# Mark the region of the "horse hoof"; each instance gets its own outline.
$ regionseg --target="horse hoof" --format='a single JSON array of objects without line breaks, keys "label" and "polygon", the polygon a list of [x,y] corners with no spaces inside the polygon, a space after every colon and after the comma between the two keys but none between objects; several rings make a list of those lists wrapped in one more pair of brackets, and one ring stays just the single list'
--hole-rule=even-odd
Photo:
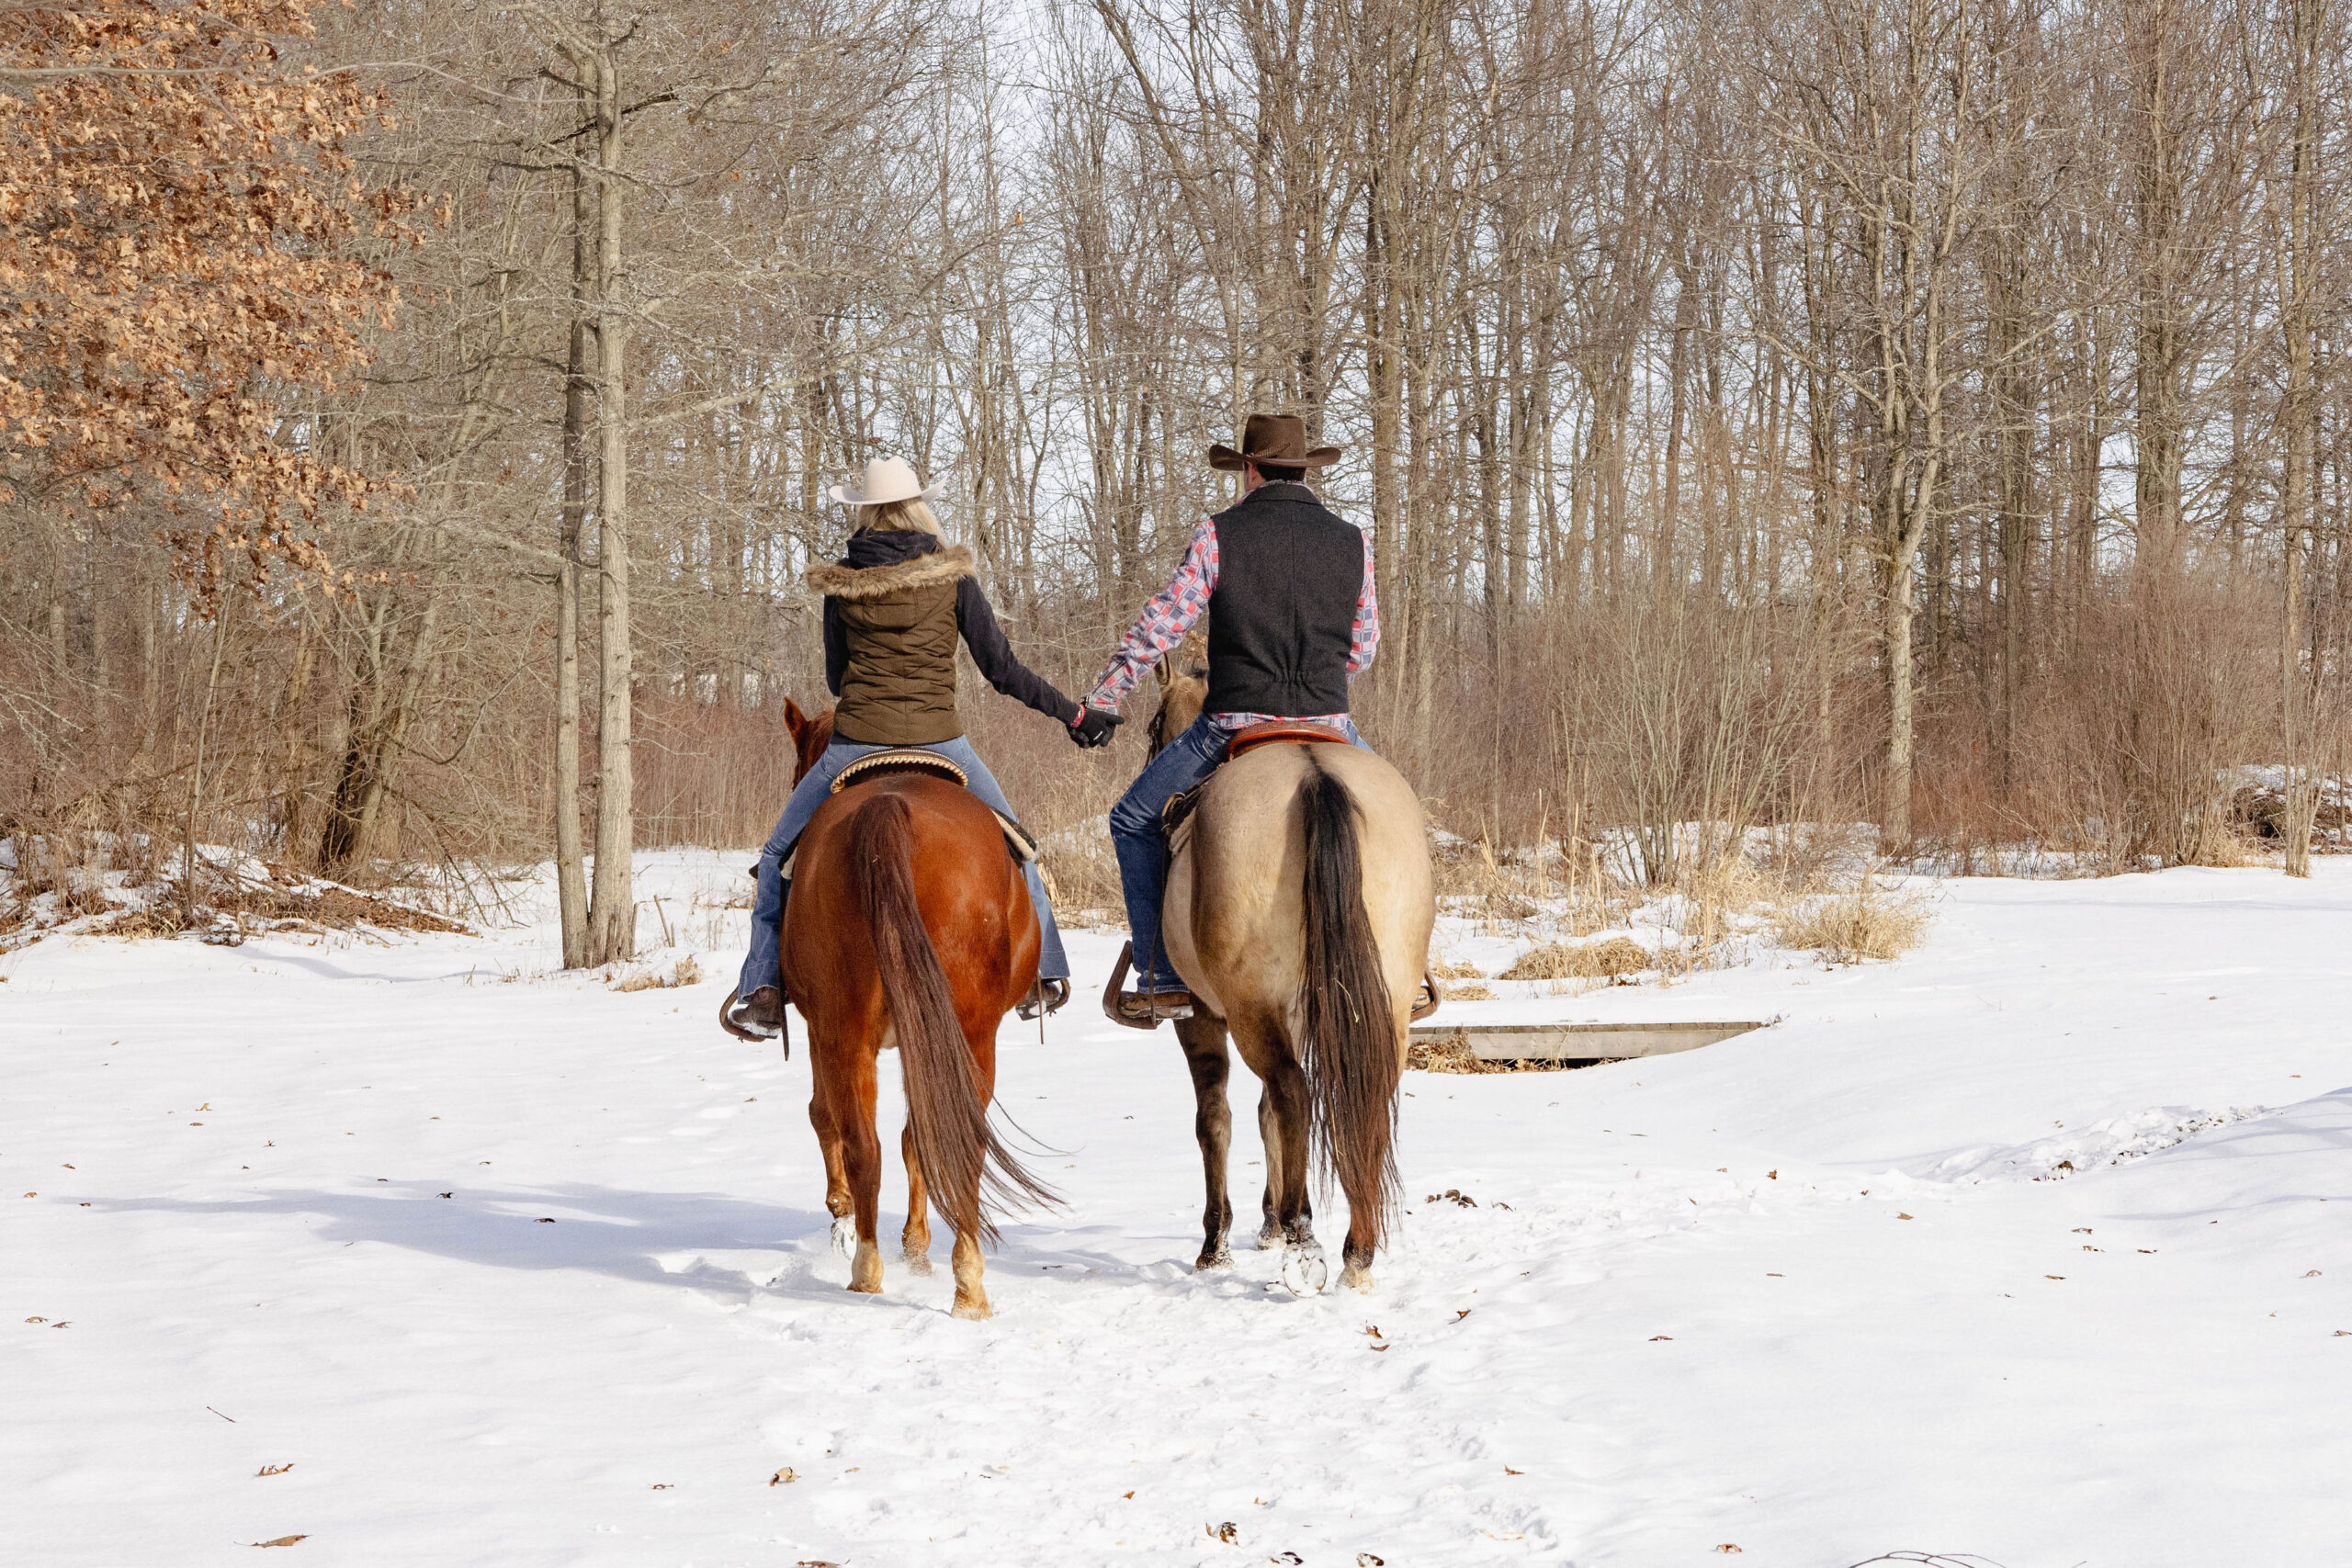
[{"label": "horse hoof", "polygon": [[845,1258],[852,1257],[855,1241],[855,1229],[854,1222],[850,1216],[839,1216],[833,1220],[831,1235],[833,1250],[840,1256]]},{"label": "horse hoof", "polygon": [[992,1309],[984,1299],[975,1303],[969,1303],[960,1300],[952,1308],[952,1316],[957,1319],[968,1321],[983,1321],[992,1317]]},{"label": "horse hoof", "polygon": [[1233,1263],[1229,1249],[1219,1247],[1213,1251],[1204,1251],[1196,1261],[1196,1271],[1224,1271],[1232,1269]]},{"label": "horse hoof", "polygon": [[1319,1244],[1310,1241],[1292,1247],[1284,1255],[1281,1271],[1282,1281],[1295,1295],[1302,1296],[1322,1292],[1328,1281],[1328,1264]]},{"label": "horse hoof", "polygon": [[884,1271],[877,1247],[861,1240],[853,1265],[849,1290],[861,1293],[879,1293],[883,1287]]},{"label": "horse hoof", "polygon": [[933,1265],[926,1254],[910,1249],[902,1253],[902,1263],[912,1274],[927,1277],[933,1273]]},{"label": "horse hoof", "polygon": [[1257,1244],[1260,1250],[1273,1250],[1281,1248],[1284,1244],[1278,1227],[1269,1222],[1258,1234]]},{"label": "horse hoof", "polygon": [[1374,1283],[1373,1276],[1369,1269],[1352,1263],[1343,1264],[1341,1280],[1342,1286],[1365,1293],[1373,1292]]}]

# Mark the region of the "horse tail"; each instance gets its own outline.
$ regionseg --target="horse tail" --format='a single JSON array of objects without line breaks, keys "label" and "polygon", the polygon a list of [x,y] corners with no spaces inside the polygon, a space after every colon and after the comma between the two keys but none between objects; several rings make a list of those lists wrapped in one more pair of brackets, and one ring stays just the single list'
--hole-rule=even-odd
[{"label": "horse tail", "polygon": [[858,807],[847,829],[858,899],[872,938],[884,998],[900,1056],[917,1165],[931,1197],[957,1234],[978,1234],[993,1244],[999,1236],[989,1208],[1059,1201],[1011,1155],[990,1125],[953,990],[920,914],[912,875],[913,820],[907,802],[896,794],[877,793]]},{"label": "horse tail", "polygon": [[1316,1147],[1376,1242],[1384,1235],[1386,1213],[1398,1196],[1394,1150],[1400,1066],[1391,1002],[1379,950],[1363,900],[1358,806],[1341,780],[1322,766],[1315,746],[1306,746],[1309,776],[1300,794],[1305,820],[1304,964],[1300,1058],[1307,1080]]}]

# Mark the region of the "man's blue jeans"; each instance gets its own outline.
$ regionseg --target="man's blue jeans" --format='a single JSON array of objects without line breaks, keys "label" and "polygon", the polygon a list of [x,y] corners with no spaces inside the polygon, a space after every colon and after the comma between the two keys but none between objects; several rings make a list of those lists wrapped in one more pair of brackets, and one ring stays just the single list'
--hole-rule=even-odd
[{"label": "man's blue jeans", "polygon": [[[1137,988],[1146,991],[1178,989],[1184,985],[1160,950],[1160,924],[1168,866],[1167,847],[1160,829],[1160,814],[1170,797],[1204,781],[1223,761],[1233,732],[1218,728],[1205,713],[1156,755],[1108,815],[1127,911]],[[1344,726],[1348,739],[1359,748],[1369,749],[1351,719]]]},{"label": "man's blue jeans", "polygon": [[[797,785],[760,856],[749,951],[739,978],[739,994],[748,998],[757,987],[778,985],[780,927],[788,886],[780,873],[783,857],[830,795],[832,782],[850,762],[878,750],[920,749],[942,755],[964,770],[972,794],[1008,817],[1015,816],[996,780],[966,738],[960,737],[918,748],[897,748],[835,739],[806,777]],[[1039,976],[1044,979],[1068,979],[1070,968],[1035,862],[1023,868],[1040,928]]]}]

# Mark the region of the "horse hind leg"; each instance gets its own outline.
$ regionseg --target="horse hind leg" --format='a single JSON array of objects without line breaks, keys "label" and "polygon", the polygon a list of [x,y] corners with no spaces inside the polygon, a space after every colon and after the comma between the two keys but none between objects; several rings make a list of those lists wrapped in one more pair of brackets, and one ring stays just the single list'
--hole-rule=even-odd
[{"label": "horse hind leg", "polygon": [[875,1062],[871,1053],[860,1053],[846,1098],[853,1101],[847,1116],[835,1112],[842,1137],[843,1165],[856,1236],[849,1289],[859,1293],[879,1293],[883,1285],[883,1266],[877,1243],[878,1213],[882,1167],[881,1149],[875,1119],[876,1099]]},{"label": "horse hind leg", "polygon": [[977,1235],[958,1231],[952,1250],[952,1269],[956,1283],[956,1294],[952,1315],[959,1319],[984,1320],[992,1316],[992,1310],[984,1288],[982,1250]]},{"label": "horse hind leg", "polygon": [[831,1240],[834,1249],[845,1258],[851,1255],[854,1228],[851,1216],[854,1208],[846,1169],[842,1134],[820,1085],[810,1104],[809,1117],[818,1140],[827,1177],[826,1207],[832,1219]]},{"label": "horse hind leg", "polygon": [[917,1158],[911,1120],[901,1133],[902,1159],[908,1179],[909,1191],[907,1217],[902,1232],[902,1261],[915,1275],[929,1276],[934,1271],[928,1255],[931,1235],[928,1220],[928,1196]]},{"label": "horse hind leg", "polygon": [[1283,1244],[1283,1229],[1277,1217],[1277,1193],[1281,1184],[1281,1134],[1272,1088],[1262,1084],[1257,1116],[1264,1157],[1265,1181],[1261,1201],[1261,1223],[1257,1244],[1261,1250],[1280,1248]]},{"label": "horse hind leg", "polygon": [[1341,1285],[1368,1293],[1374,1289],[1374,1280],[1370,1270],[1374,1250],[1369,1237],[1359,1235],[1359,1223],[1351,1217],[1349,1235],[1342,1248]]},{"label": "horse hind leg", "polygon": [[1303,1070],[1285,1047],[1271,1053],[1264,1074],[1265,1096],[1261,1105],[1261,1128],[1266,1128],[1272,1224],[1277,1228],[1283,1253],[1281,1269],[1283,1281],[1297,1294],[1318,1293],[1329,1280],[1328,1264],[1314,1234],[1307,1191],[1309,1107],[1308,1088]]}]

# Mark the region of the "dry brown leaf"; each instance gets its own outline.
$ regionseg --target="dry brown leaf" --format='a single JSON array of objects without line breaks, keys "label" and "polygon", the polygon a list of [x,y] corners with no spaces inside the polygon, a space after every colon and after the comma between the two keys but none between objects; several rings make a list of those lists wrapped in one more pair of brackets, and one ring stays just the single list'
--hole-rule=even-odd
[{"label": "dry brown leaf", "polygon": [[771,1487],[781,1484],[796,1482],[798,1478],[796,1472],[787,1466],[778,1469],[772,1476],[768,1483]]},{"label": "dry brown leaf", "polygon": [[291,1534],[266,1540],[249,1544],[255,1547],[266,1548],[275,1547],[288,1547],[307,1539],[307,1534]]},{"label": "dry brown leaf", "polygon": [[266,1477],[286,1473],[295,1467],[291,1461],[284,1464],[266,1464],[256,1472],[258,1477]]}]

